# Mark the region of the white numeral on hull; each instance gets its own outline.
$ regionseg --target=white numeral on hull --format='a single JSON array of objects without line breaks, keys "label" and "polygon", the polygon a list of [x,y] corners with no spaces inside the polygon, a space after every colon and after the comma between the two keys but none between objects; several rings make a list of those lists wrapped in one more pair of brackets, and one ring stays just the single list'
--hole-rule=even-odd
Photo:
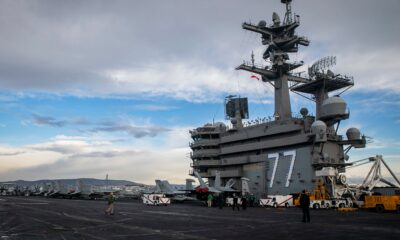
[{"label": "white numeral on hull", "polygon": [[[283,156],[292,156],[290,162],[289,170],[287,176],[286,180],[285,187],[289,187],[290,183],[291,176],[293,171],[295,159],[296,157],[296,150],[292,150],[290,151],[285,151],[283,154]],[[279,153],[270,153],[272,154],[268,154],[268,159],[273,159],[274,161],[274,165],[269,187],[272,188],[274,181],[278,164],[279,158]]]}]

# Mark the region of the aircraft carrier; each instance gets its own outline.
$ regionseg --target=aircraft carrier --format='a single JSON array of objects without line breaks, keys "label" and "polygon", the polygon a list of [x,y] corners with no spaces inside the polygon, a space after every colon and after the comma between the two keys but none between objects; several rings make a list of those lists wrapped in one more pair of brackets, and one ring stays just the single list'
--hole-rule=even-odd
[{"label": "aircraft carrier", "polygon": [[[292,13],[291,4],[292,0],[281,0],[282,4],[287,8],[282,22],[278,14],[274,12],[270,24],[263,20],[256,24],[246,22],[242,24],[242,29],[260,34],[262,44],[267,46],[262,57],[267,64],[262,66],[255,64],[253,52],[251,60],[240,65],[235,69],[250,72],[252,78],[271,84],[274,90],[275,107],[273,116],[249,122],[243,121],[249,117],[247,98],[230,96],[225,99],[225,110],[226,120],[230,120],[229,125],[219,122],[206,124],[190,131],[192,142],[190,142],[192,175],[195,170],[212,185],[218,170],[223,183],[232,178],[236,180],[235,188],[241,190],[240,179],[244,177],[250,180],[250,192],[259,197],[269,194],[278,195],[296,194],[305,189],[310,190],[320,187],[326,189],[328,195],[332,198],[340,197],[344,192],[346,182],[345,169],[350,163],[348,153],[351,148],[363,148],[366,144],[366,139],[357,128],[348,128],[344,137],[338,133],[341,122],[348,119],[350,115],[346,102],[340,95],[354,85],[353,77],[333,72],[330,68],[336,63],[336,57],[332,56],[325,57],[308,67],[307,75],[296,72],[305,63],[290,61],[289,54],[298,52],[299,46],[308,46],[310,42],[306,37],[297,35],[296,30],[300,25],[300,16]],[[292,113],[290,97],[290,90],[315,102],[315,116],[312,116],[306,108],[299,109],[297,114]]]}]

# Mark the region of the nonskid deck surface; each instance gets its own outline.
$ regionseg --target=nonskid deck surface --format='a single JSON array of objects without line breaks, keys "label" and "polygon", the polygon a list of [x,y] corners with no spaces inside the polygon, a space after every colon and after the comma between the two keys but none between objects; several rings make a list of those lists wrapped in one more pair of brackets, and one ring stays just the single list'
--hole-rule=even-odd
[{"label": "nonskid deck surface", "polygon": [[52,199],[37,197],[33,198],[17,197],[0,197],[0,239],[281,239],[335,239],[389,239],[400,234],[400,215],[393,213],[377,214],[379,213],[361,211],[357,212],[339,212],[332,210],[311,211],[311,223],[301,223],[301,210],[297,208],[281,209],[249,208],[245,211],[234,211],[230,208],[226,207],[221,210],[217,208],[209,208],[187,204],[175,204],[168,206],[145,206],[139,201],[116,202],[116,214],[111,216],[105,215],[106,201],[100,201]]}]

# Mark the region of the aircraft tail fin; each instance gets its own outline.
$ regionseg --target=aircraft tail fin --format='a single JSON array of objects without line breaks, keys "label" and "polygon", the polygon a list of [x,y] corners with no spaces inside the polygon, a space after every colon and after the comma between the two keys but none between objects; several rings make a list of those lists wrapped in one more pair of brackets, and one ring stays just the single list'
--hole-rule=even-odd
[{"label": "aircraft tail fin", "polygon": [[194,180],[192,179],[186,179],[186,188],[185,186],[186,189],[184,190],[193,190],[194,189],[193,184]]},{"label": "aircraft tail fin", "polygon": [[82,182],[79,178],[76,182],[75,188],[75,192],[79,192],[82,191]]},{"label": "aircraft tail fin", "polygon": [[160,193],[162,190],[162,186],[161,188],[162,183],[161,180],[156,179],[155,181],[156,185],[155,191],[156,193]]},{"label": "aircraft tail fin", "polygon": [[174,192],[174,189],[167,180],[163,180],[162,183],[162,190],[167,193],[171,193]]},{"label": "aircraft tail fin", "polygon": [[217,171],[215,173],[216,177],[215,175],[214,187],[218,189],[219,188],[221,187],[221,180],[220,173],[221,172]]},{"label": "aircraft tail fin", "polygon": [[242,177],[241,179],[242,181],[242,194],[245,195],[246,193],[250,193],[250,189],[249,184],[250,179]]},{"label": "aircraft tail fin", "polygon": [[55,189],[56,191],[60,191],[61,189],[61,185],[62,185],[60,180],[57,180],[55,183]]},{"label": "aircraft tail fin", "polygon": [[199,182],[200,186],[200,187],[205,188],[203,187],[207,187],[204,181],[200,175],[197,171],[193,171],[194,174],[197,178]]}]

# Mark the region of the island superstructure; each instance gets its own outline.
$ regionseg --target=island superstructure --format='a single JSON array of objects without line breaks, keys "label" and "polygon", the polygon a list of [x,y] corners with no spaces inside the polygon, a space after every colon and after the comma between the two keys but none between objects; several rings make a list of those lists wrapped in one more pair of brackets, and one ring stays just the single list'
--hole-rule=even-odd
[{"label": "island superstructure", "polygon": [[[193,140],[190,144],[191,151],[192,171],[196,171],[212,185],[218,170],[223,183],[232,178],[237,180],[234,187],[240,191],[240,179],[244,177],[250,179],[250,192],[259,197],[268,194],[277,194],[281,195],[298,193],[305,189],[310,190],[323,185],[332,198],[337,196],[332,185],[345,184],[345,177],[342,177],[349,158],[347,154],[352,147],[359,148],[365,147],[366,140],[356,128],[347,129],[345,137],[338,133],[341,121],[348,119],[349,115],[346,102],[340,97],[340,91],[344,91],[355,85],[352,77],[334,73],[328,68],[336,62],[336,57],[325,57],[311,66],[306,77],[293,72],[304,64],[301,62],[290,61],[289,54],[298,52],[299,46],[308,46],[310,42],[306,37],[296,35],[296,30],[300,25],[300,17],[292,13],[290,0],[281,0],[287,9],[282,23],[277,13],[272,13],[272,23],[268,24],[263,20],[256,24],[246,22],[241,25],[243,29],[261,34],[261,43],[267,47],[262,57],[268,65],[262,66],[254,65],[254,57],[252,53],[252,61],[241,64],[235,69],[247,71],[260,77],[262,81],[270,83],[274,87],[275,106],[273,118],[262,118],[245,125],[243,120],[249,116],[246,98],[230,96],[225,99],[225,114],[231,124],[227,125],[221,122],[206,124],[190,131]],[[292,114],[289,91],[290,90],[314,100],[316,116],[312,116],[306,108],[300,109],[299,114]]]}]

